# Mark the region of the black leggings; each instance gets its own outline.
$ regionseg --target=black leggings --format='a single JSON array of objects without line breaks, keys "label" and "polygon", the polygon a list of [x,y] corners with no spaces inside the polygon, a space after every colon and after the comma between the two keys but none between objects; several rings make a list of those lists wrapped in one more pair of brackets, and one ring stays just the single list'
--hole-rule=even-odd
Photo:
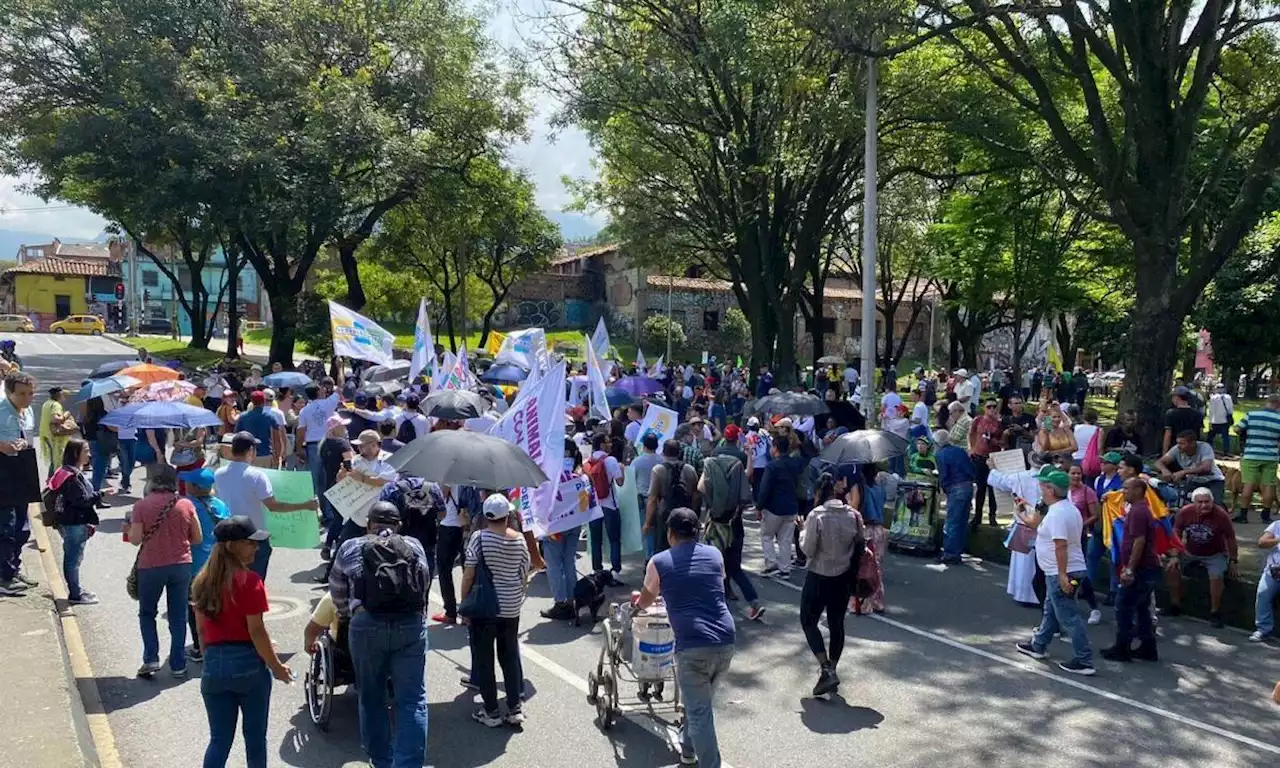
[{"label": "black leggings", "polygon": [[[844,622],[850,596],[848,579],[846,575],[830,577],[808,572],[802,590],[800,602],[800,622],[808,644],[816,658],[826,653],[833,666],[838,661],[842,653],[845,639]],[[830,638],[830,649],[828,654],[818,623],[825,610],[827,616]]]},{"label": "black leggings", "polygon": [[473,619],[470,629],[472,637],[472,679],[479,686],[486,712],[497,712],[497,690],[495,666],[495,658],[502,671],[508,710],[514,710],[520,706],[523,683],[522,663],[519,654],[519,618],[510,618]]}]

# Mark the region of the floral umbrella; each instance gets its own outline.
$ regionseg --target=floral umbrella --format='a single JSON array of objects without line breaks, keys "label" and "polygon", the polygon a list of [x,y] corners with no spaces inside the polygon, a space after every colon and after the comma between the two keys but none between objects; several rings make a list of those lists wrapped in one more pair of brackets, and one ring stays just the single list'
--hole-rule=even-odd
[{"label": "floral umbrella", "polygon": [[172,381],[160,381],[149,384],[133,392],[129,398],[129,403],[154,402],[171,402],[182,401],[194,393],[196,386],[187,380],[174,380]]}]

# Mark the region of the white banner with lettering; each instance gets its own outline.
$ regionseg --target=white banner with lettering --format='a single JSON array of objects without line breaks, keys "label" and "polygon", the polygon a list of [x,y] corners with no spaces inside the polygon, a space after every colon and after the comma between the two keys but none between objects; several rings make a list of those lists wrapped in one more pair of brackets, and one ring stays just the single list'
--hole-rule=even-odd
[{"label": "white banner with lettering", "polygon": [[333,301],[329,301],[333,350],[335,355],[370,361],[379,364],[390,364],[393,359],[392,351],[394,342],[394,335],[390,333],[371,320]]},{"label": "white banner with lettering", "polygon": [[552,532],[547,527],[552,513],[563,465],[565,430],[565,363],[557,364],[532,387],[522,392],[501,419],[490,428],[489,434],[509,441],[521,447],[544,472],[550,480],[535,489],[519,489],[516,498],[524,529],[533,531],[536,536],[543,537]]}]

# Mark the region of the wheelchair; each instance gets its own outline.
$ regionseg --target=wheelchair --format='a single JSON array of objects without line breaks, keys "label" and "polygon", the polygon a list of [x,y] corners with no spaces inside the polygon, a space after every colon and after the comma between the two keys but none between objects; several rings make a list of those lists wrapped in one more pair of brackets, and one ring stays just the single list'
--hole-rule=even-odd
[{"label": "wheelchair", "polygon": [[[335,691],[338,687],[345,686],[355,687],[356,677],[348,643],[349,619],[344,618],[339,621],[338,633],[335,638],[328,629],[321,632],[316,641],[316,651],[311,656],[311,660],[303,680],[304,692],[309,716],[314,725],[323,732],[328,730]],[[394,694],[391,682],[388,678],[386,689],[386,704],[393,727],[395,719]]]}]

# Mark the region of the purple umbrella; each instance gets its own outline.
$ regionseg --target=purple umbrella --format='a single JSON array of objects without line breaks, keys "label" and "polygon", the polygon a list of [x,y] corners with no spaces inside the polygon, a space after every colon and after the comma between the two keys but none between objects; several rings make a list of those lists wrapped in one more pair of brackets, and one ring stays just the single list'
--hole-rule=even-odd
[{"label": "purple umbrella", "polygon": [[628,376],[617,381],[613,386],[630,394],[635,397],[639,397],[664,391],[661,383],[655,379],[642,376]]}]

